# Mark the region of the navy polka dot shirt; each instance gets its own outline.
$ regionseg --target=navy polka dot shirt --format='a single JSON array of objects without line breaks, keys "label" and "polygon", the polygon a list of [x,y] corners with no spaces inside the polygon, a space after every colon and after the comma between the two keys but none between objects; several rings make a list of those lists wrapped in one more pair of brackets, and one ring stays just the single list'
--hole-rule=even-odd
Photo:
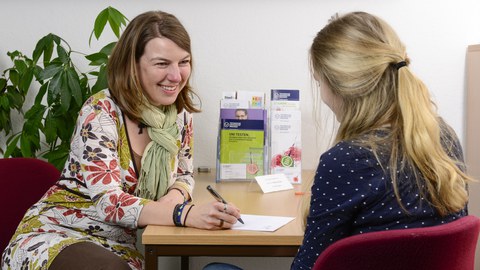
[{"label": "navy polka dot shirt", "polygon": [[[371,150],[350,142],[340,142],[322,155],[316,173],[312,189],[310,209],[303,242],[292,264],[291,269],[311,269],[320,253],[335,241],[352,235],[376,231],[432,226],[447,223],[467,214],[466,208],[460,212],[443,217],[439,216],[433,208],[419,193],[415,184],[414,175],[410,167],[397,174],[402,202],[410,214],[405,213],[398,203],[393,191],[390,178],[381,167]],[[463,160],[461,148],[458,141],[453,141],[454,155],[458,160]],[[388,160],[390,153],[377,153],[384,166],[388,165]]]}]

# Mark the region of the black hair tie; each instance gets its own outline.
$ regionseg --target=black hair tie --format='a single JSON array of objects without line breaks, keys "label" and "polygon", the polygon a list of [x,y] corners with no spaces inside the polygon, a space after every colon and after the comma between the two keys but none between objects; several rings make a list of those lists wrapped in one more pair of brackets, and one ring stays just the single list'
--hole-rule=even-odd
[{"label": "black hair tie", "polygon": [[398,70],[403,67],[406,66],[407,66],[407,65],[406,61],[401,61],[395,64],[394,65],[397,70]]}]

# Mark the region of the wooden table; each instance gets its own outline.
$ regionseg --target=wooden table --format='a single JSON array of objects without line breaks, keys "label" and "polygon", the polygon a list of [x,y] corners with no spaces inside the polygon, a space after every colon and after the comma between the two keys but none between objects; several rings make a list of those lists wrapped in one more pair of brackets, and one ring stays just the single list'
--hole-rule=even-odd
[{"label": "wooden table", "polygon": [[[181,256],[182,270],[189,269],[189,256],[215,256],[282,257],[294,257],[303,239],[303,230],[299,212],[302,195],[295,195],[295,191],[301,190],[301,185],[294,185],[294,190],[282,191],[264,194],[256,182],[242,181],[215,183],[214,172],[211,173],[197,173],[195,177],[196,183],[193,198],[195,204],[215,200],[206,190],[206,185],[212,185],[225,199],[240,208],[242,213],[249,214],[298,217],[292,221],[274,232],[243,231],[237,230],[226,230],[214,231],[183,227],[149,225],[142,234],[142,242],[145,246],[146,264],[146,270],[158,270],[157,256]],[[313,176],[313,172],[304,172],[302,176],[304,180]]]}]

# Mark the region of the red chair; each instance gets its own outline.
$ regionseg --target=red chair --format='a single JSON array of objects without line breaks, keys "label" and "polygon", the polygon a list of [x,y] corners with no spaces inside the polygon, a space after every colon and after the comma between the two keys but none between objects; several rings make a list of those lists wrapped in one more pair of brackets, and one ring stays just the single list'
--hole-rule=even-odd
[{"label": "red chair", "polygon": [[443,225],[429,227],[366,233],[356,235],[339,240],[327,248],[318,258],[314,266],[314,270],[380,270],[384,269],[393,270],[474,270],[475,253],[480,227],[480,218],[473,216],[467,216]]},{"label": "red chair", "polygon": [[58,180],[60,173],[53,165],[43,160],[32,158],[2,158],[0,161],[0,185],[1,189],[0,200],[2,220],[0,224],[0,252],[4,251],[7,245],[28,208],[38,201],[51,186]]}]

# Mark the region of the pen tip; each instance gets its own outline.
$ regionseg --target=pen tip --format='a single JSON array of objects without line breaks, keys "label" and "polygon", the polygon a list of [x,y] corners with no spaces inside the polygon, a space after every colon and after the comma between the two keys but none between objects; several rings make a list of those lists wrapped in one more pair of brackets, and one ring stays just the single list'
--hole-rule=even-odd
[{"label": "pen tip", "polygon": [[243,225],[244,223],[244,221],[240,218],[237,220],[242,223]]}]

